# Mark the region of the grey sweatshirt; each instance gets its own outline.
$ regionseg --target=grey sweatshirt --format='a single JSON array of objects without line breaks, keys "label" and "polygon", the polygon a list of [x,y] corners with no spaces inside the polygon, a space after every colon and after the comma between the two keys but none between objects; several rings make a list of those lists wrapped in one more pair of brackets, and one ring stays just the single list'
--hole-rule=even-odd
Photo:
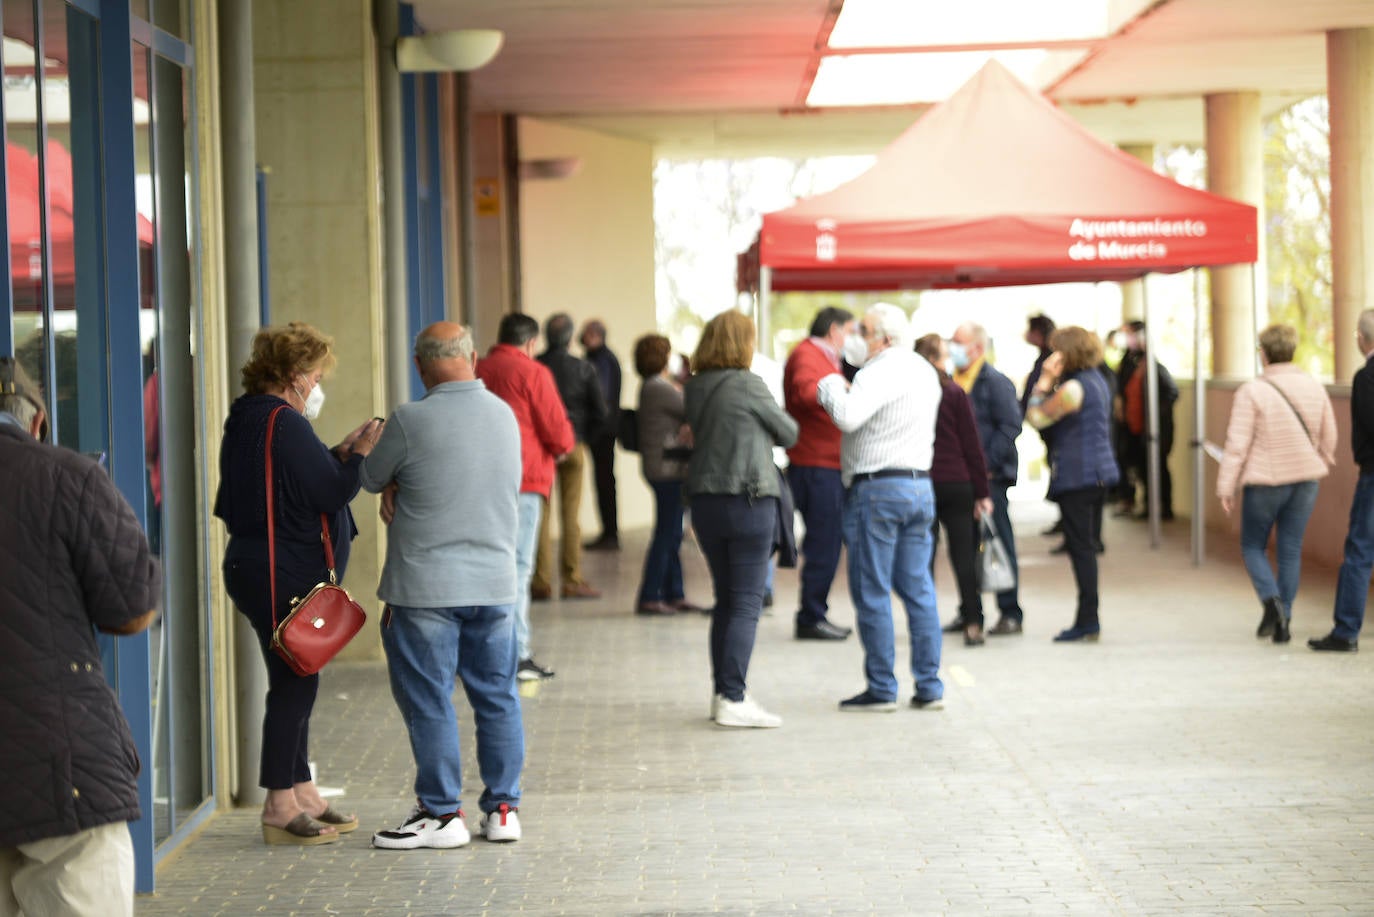
[{"label": "grey sweatshirt", "polygon": [[387,557],[376,596],[391,605],[429,608],[513,604],[517,593],[515,555],[521,464],[519,429],[512,410],[476,380],[444,383],[430,389],[422,400],[400,406],[388,421],[381,438],[361,466],[360,481],[365,489],[376,494],[394,480],[399,485],[395,517],[388,531]]}]

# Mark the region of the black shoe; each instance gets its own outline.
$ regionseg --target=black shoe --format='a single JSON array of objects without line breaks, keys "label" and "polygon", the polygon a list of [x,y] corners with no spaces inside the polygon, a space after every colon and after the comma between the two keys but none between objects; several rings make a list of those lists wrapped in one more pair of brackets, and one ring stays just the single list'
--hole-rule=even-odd
[{"label": "black shoe", "polygon": [[764,608],[772,607],[774,603],[774,597],[773,593],[771,590],[765,591],[762,603]]},{"label": "black shoe", "polygon": [[942,627],[942,633],[959,633],[963,632],[965,625],[964,619],[960,616],[957,616],[947,624]]},{"label": "black shoe", "polygon": [[918,696],[913,696],[910,702],[910,706],[915,709],[922,710],[926,710],[939,711],[944,709],[944,702],[943,698],[933,698],[923,699]]},{"label": "black shoe", "polygon": [[604,534],[596,540],[584,544],[584,550],[591,551],[619,551],[621,547],[617,536]]},{"label": "black shoe", "polygon": [[1062,542],[1049,550],[1050,555],[1063,555],[1068,553],[1068,547],[1066,542]]},{"label": "black shoe", "polygon": [[827,620],[823,619],[816,622],[803,624],[798,622],[795,627],[795,638],[799,640],[812,640],[841,641],[847,639],[852,632],[852,628],[835,625]]},{"label": "black shoe", "polygon": [[1063,527],[1062,518],[1040,533],[1044,536],[1052,536],[1061,534],[1063,531]]},{"label": "black shoe", "polygon": [[1255,635],[1259,639],[1273,636],[1278,623],[1283,617],[1279,599],[1274,597],[1263,600],[1263,615]]},{"label": "black shoe", "polygon": [[1286,617],[1280,616],[1279,618],[1272,638],[1274,643],[1279,644],[1286,644],[1291,640],[1290,623]]},{"label": "black shoe", "polygon": [[555,674],[554,670],[541,666],[532,657],[519,661],[517,669],[516,678],[520,681],[532,681],[552,678]]},{"label": "black shoe", "polygon": [[980,646],[984,645],[985,641],[982,626],[975,624],[970,624],[964,630],[964,644],[969,647]]},{"label": "black shoe", "polygon": [[1337,637],[1333,633],[1324,637],[1308,639],[1308,647],[1315,651],[1350,652],[1358,652],[1358,640],[1347,640]]},{"label": "black shoe", "polygon": [[1020,620],[1002,616],[993,627],[987,630],[987,634],[995,636],[1010,635],[1021,635],[1023,632],[1023,622]]},{"label": "black shoe", "polygon": [[893,712],[898,708],[895,699],[882,699],[866,691],[852,697],[839,702],[839,709],[843,712],[873,712],[884,713]]},{"label": "black shoe", "polygon": [[1096,554],[1101,555],[1105,553],[1105,545],[1102,541],[1098,541],[1096,545]]}]

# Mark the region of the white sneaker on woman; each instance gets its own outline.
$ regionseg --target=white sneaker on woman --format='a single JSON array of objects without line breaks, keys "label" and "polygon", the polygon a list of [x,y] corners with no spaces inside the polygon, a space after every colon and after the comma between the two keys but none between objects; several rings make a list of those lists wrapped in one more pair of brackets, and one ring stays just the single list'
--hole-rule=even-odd
[{"label": "white sneaker on woman", "polygon": [[717,725],[729,727],[760,728],[777,728],[783,723],[781,717],[768,712],[758,705],[755,700],[746,694],[743,700],[738,702],[732,701],[722,696],[717,696],[715,703],[715,714],[714,719]]}]

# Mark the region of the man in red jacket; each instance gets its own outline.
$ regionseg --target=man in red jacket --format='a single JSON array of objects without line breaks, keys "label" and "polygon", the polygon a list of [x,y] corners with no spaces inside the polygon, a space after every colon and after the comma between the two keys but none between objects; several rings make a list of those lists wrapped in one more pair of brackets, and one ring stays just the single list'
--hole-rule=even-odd
[{"label": "man in red jacket", "polygon": [[539,323],[521,312],[504,315],[498,330],[498,342],[477,365],[476,374],[488,389],[510,405],[518,422],[521,439],[522,472],[517,540],[516,640],[519,658],[517,678],[524,681],[553,677],[554,671],[538,664],[532,657],[529,614],[531,574],[542,509],[552,489],[555,464],[575,448],[574,433],[551,371],[533,358],[539,334]]},{"label": "man in red jacket", "polygon": [[855,332],[854,316],[848,311],[835,307],[822,308],[812,323],[809,338],[796,345],[785,364],[783,384],[786,410],[799,424],[800,432],[796,445],[789,449],[788,477],[797,509],[802,513],[806,530],[801,550],[804,562],[800,572],[800,598],[795,624],[796,639],[845,640],[852,628],[835,625],[827,619],[828,595],[839,561],[842,538],[842,517],[845,493],[840,470],[841,433],[817,399],[818,383],[823,377],[839,372],[846,338]]}]

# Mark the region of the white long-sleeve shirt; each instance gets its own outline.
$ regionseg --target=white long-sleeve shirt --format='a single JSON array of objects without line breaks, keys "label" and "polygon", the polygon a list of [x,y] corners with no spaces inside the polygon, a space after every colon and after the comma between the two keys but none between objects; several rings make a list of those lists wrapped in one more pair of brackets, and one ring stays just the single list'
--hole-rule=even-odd
[{"label": "white long-sleeve shirt", "polygon": [[848,388],[841,374],[828,375],[819,382],[818,399],[842,432],[841,451],[842,481],[848,487],[855,474],[894,469],[930,470],[938,409],[942,397],[938,374],[926,359],[906,349],[888,348],[867,361]]}]

